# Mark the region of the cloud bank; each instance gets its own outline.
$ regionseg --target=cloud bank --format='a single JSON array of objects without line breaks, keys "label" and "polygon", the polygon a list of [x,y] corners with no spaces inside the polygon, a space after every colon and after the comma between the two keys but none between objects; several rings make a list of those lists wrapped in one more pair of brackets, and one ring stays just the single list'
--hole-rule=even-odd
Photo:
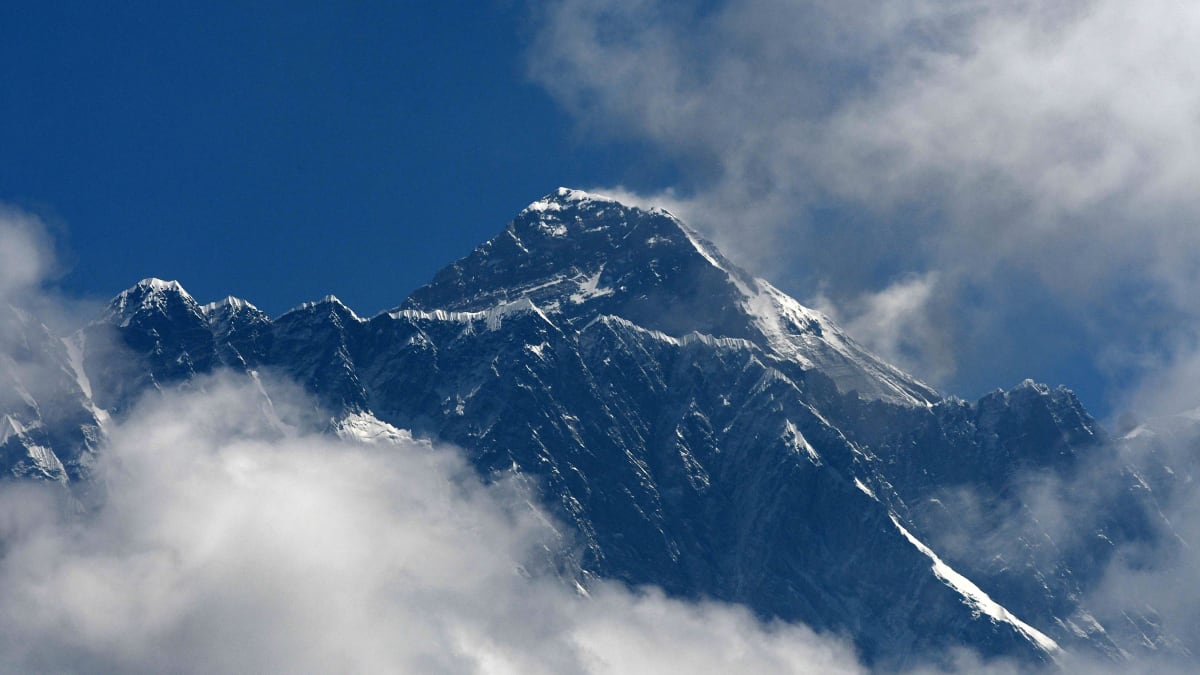
[{"label": "cloud bank", "polygon": [[653,590],[631,591],[610,583],[596,583],[585,597],[535,565],[557,534],[511,481],[483,485],[457,453],[384,428],[377,444],[306,433],[302,424],[312,403],[281,385],[258,386],[247,380],[217,379],[198,383],[198,391],[152,396],[111,433],[101,469],[110,495],[104,507],[82,520],[61,511],[52,492],[27,483],[0,487],[0,670],[11,672],[336,672],[639,673],[682,669],[692,672],[863,673],[851,649],[839,640],[816,635],[802,626],[763,625],[742,608],[674,601]]},{"label": "cloud bank", "polygon": [[[826,297],[874,348],[955,390],[971,394],[1033,374],[1066,378],[1082,353],[1093,376],[1107,378],[1110,396],[1128,379],[1143,377],[1158,361],[1184,358],[1200,330],[1200,266],[1197,262],[1200,169],[1200,7],[1170,0],[952,1],[890,0],[882,3],[769,0],[667,3],[646,0],[558,1],[534,11],[536,32],[528,53],[530,74],[578,120],[583,133],[638,141],[681,168],[681,182],[645,199],[662,198],[738,258],[809,298]],[[878,307],[913,289],[913,278],[929,282],[921,304],[904,308],[925,327],[895,340],[893,314]]]}]

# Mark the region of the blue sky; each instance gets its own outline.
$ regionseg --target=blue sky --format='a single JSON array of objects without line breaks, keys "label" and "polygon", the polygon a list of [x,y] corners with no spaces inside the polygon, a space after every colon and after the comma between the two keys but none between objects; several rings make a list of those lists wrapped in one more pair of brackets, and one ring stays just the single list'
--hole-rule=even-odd
[{"label": "blue sky", "polygon": [[202,301],[236,294],[272,313],[332,292],[365,315],[395,305],[436,271],[497,232],[521,206],[560,185],[613,191],[668,206],[716,241],[733,259],[835,317],[870,347],[946,392],[971,397],[1030,378],[1072,386],[1094,411],[1167,411],[1200,405],[1193,383],[1200,374],[1200,268],[1192,251],[1200,250],[1200,141],[1199,42],[1200,11],[1165,0],[1130,5],[1117,0],[890,2],[566,0],[496,2],[462,3],[215,3],[185,9],[170,3],[4,3],[0,24],[0,202],[37,215],[53,231],[62,265],[57,285],[69,295],[107,297],[147,275],[178,279]]},{"label": "blue sky", "polygon": [[630,156],[584,142],[548,95],[524,75],[522,10],[486,3],[218,3],[183,9],[175,3],[6,3],[0,13],[0,111],[0,199],[57,223],[67,269],[61,285],[70,292],[108,296],[146,276],[177,278],[200,299],[241,294],[272,314],[331,292],[366,314],[394,306],[439,269],[494,234],[524,205],[561,184],[591,184],[625,172]]}]

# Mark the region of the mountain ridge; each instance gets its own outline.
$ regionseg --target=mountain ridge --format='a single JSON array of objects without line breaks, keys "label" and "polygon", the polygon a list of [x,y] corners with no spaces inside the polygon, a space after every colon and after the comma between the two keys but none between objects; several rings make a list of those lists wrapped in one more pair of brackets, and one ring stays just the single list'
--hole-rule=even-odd
[{"label": "mountain ridge", "polygon": [[1091,539],[1082,548],[1099,563],[1070,568],[1031,545],[993,567],[988,560],[938,552],[931,538],[954,528],[936,508],[945,487],[964,486],[1003,495],[1010,481],[1028,468],[1065,474],[1107,440],[1072,394],[1025,385],[974,404],[948,399],[857,345],[831,321],[736,267],[672,215],[562,188],[525,207],[501,233],[445,269],[396,308],[363,319],[333,296],[293,308],[273,319],[236,297],[200,306],[178,283],[147,279],[117,296],[103,315],[79,334],[85,348],[77,360],[92,393],[78,399],[118,418],[145,392],[179,386],[214,370],[275,371],[302,384],[328,411],[330,429],[359,414],[463,449],[483,477],[514,471],[538,485],[545,504],[573,533],[559,554],[580,579],[598,576],[661,586],[671,594],[744,603],[760,614],[850,635],[869,662],[907,664],[963,644],[985,654],[1045,663],[1062,647],[1093,649],[1111,657],[1121,651],[1108,633],[1079,617],[1082,593],[1111,551]]}]

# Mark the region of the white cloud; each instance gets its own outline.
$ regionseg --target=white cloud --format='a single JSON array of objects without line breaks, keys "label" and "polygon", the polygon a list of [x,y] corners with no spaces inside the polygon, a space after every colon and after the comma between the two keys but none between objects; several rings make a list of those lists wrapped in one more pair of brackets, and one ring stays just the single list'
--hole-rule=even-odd
[{"label": "white cloud", "polygon": [[33,216],[0,204],[0,302],[9,303],[16,301],[22,295],[40,286],[53,270],[54,266],[53,248],[41,222]]},{"label": "white cloud", "polygon": [[[530,73],[590,131],[638,139],[677,162],[686,177],[671,195],[692,220],[733,255],[811,297],[819,290],[837,305],[870,313],[875,298],[909,279],[937,275],[938,288],[926,307],[929,335],[915,364],[958,364],[960,373],[918,372],[975,391],[1015,381],[1048,364],[1089,359],[1093,370],[1113,377],[1143,374],[1142,357],[1162,349],[1147,328],[1181,339],[1200,332],[1200,266],[1192,253],[1200,243],[1193,216],[1200,208],[1200,42],[1200,7],[1169,0],[1127,3],[1116,0],[890,1],[881,3],[786,0],[704,3],[560,0],[539,11],[538,36],[529,49]],[[889,351],[886,335],[863,335],[878,350]]]},{"label": "white cloud", "polygon": [[312,407],[281,385],[270,386],[272,402],[247,382],[219,379],[201,382],[198,391],[151,398],[113,432],[103,463],[110,496],[102,509],[86,517],[62,514],[50,494],[26,485],[0,487],[0,669],[9,672],[340,672],[639,673],[684,666],[690,672],[863,672],[850,649],[839,640],[818,636],[801,626],[763,625],[742,608],[674,601],[651,589],[633,593],[616,584],[597,583],[585,599],[536,565],[556,535],[528,505],[529,496],[508,481],[484,486],[455,451],[419,442],[367,445],[304,433],[292,423]]}]

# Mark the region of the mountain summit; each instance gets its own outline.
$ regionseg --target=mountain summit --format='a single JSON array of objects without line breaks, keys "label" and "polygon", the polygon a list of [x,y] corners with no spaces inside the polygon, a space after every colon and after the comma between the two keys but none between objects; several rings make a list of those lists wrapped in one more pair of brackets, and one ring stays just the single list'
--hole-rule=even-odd
[{"label": "mountain summit", "polygon": [[502,233],[436,275],[432,283],[414,292],[400,309],[482,311],[522,297],[577,328],[601,316],[619,317],[647,329],[674,336],[696,335],[747,340],[774,358],[817,371],[834,380],[841,391],[907,404],[928,405],[940,399],[935,390],[889,365],[860,346],[824,315],[799,304],[764,280],[753,277],[726,259],[715,247],[666,210],[632,208],[612,199],[566,188],[561,188],[524,208]]},{"label": "mountain summit", "polygon": [[[552,564],[581,586],[598,577],[659,586],[672,595],[743,603],[759,614],[849,636],[869,663],[916,664],[958,647],[1030,662],[1047,662],[1065,648],[1116,656],[1139,639],[1096,617],[1082,602],[1120,541],[1142,526],[1136,515],[1153,510],[1144,490],[1072,545],[1046,548],[1037,527],[1010,547],[995,533],[945,510],[951,494],[982,493],[999,512],[1020,512],[1018,480],[1030,470],[1068,478],[1106,447],[1107,438],[1071,393],[1028,384],[971,404],[947,398],[868,352],[830,320],[740,269],[668,211],[637,208],[564,187],[526,206],[498,235],[440,272],[395,309],[364,319],[333,297],[302,305],[273,320],[242,299],[199,305],[178,283],[147,280],[120,294],[93,324],[47,352],[67,377],[57,399],[77,415],[41,416],[26,402],[5,415],[4,468],[14,475],[50,478],[77,489],[89,481],[86,462],[109,415],[120,418],[136,398],[215,370],[279,373],[302,384],[323,406],[330,430],[351,430],[370,417],[464,449],[481,476],[514,475],[536,488],[545,508],[567,525]],[[73,433],[30,434],[35,427],[73,429]]]}]

